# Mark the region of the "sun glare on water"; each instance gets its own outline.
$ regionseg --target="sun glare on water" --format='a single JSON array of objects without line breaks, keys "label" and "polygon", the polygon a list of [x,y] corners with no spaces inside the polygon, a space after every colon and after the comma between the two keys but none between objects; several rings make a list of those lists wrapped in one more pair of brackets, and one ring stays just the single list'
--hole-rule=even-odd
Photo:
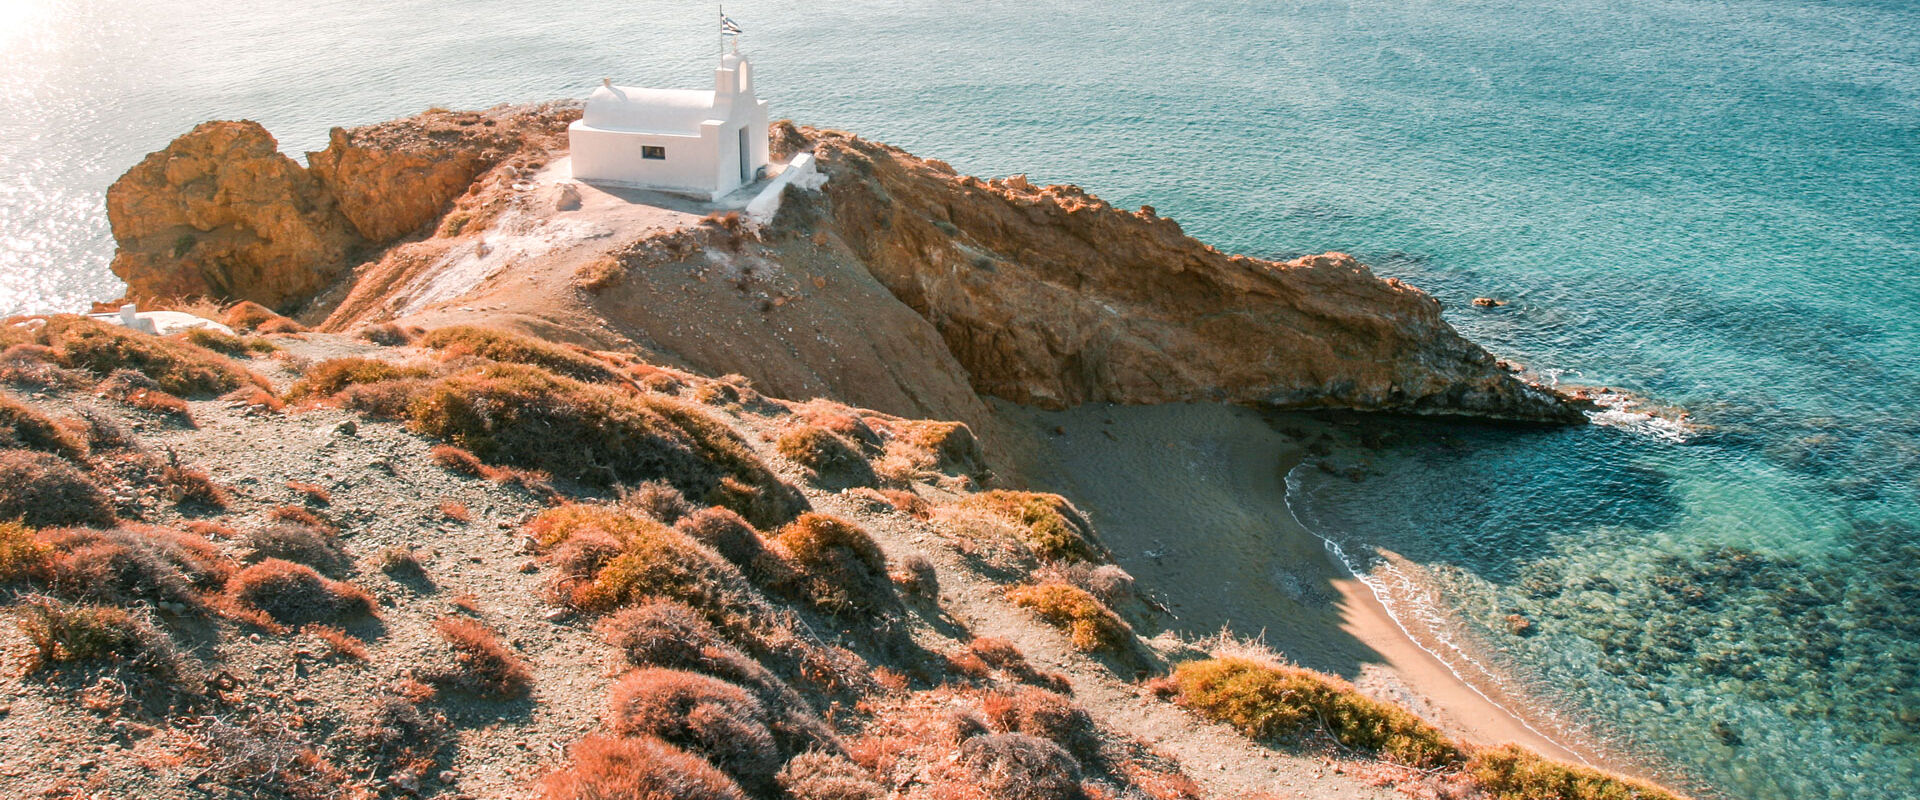
[{"label": "sun glare on water", "polygon": [[43,26],[53,10],[55,0],[0,0],[0,52],[9,51],[28,39],[33,31]]}]

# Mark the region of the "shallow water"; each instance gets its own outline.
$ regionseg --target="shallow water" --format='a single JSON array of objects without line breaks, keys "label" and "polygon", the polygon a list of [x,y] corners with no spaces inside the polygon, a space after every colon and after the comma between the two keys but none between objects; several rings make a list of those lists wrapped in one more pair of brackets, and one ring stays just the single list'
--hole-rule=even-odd
[{"label": "shallow water", "polygon": [[[1628,388],[1690,409],[1709,428],[1681,441],[1618,429],[1528,431],[1389,422],[1360,482],[1305,472],[1296,499],[1305,516],[1356,547],[1379,543],[1434,567],[1463,635],[1550,699],[1562,719],[1598,721],[1597,735],[1742,798],[1920,797],[1914,584],[1920,429],[1909,390],[1920,370],[1920,9],[1902,0],[1467,0],[988,2],[965,4],[864,0],[820,4],[730,2],[777,115],[860,132],[984,175],[1029,172],[1036,180],[1078,183],[1120,205],[1150,204],[1220,248],[1274,257],[1343,248],[1436,294],[1468,335],[1543,372]],[[119,172],[202,119],[245,117],[265,122],[291,154],[324,145],[327,126],[371,122],[422,110],[581,95],[604,75],[635,83],[701,85],[716,48],[710,10],[688,4],[410,0],[383,3],[0,0],[0,303],[0,311],[47,310],[116,295],[100,194]],[[1533,620],[1532,636],[1507,634],[1508,613]],[[1493,311],[1467,305],[1478,294],[1512,301]]]}]

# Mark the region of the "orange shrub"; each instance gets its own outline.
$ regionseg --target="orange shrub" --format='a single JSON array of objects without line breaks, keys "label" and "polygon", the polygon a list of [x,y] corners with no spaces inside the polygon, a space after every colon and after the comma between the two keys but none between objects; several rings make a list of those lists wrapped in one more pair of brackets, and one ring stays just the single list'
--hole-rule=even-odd
[{"label": "orange shrub", "polygon": [[831,515],[808,512],[783,528],[774,540],[800,574],[804,585],[800,587],[807,599],[824,611],[835,615],[868,614],[890,609],[897,601],[887,574],[884,554],[866,533],[851,523]]},{"label": "orange shrub", "polygon": [[359,357],[341,357],[321,362],[308,369],[299,381],[288,390],[287,395],[290,399],[319,398],[330,397],[353,385],[431,377],[433,371],[427,367],[398,365],[383,361]]},{"label": "orange shrub", "polygon": [[1680,796],[1655,786],[1601,772],[1590,768],[1551,761],[1517,745],[1509,745],[1477,751],[1468,762],[1467,769],[1474,783],[1494,800],[1537,800],[1544,797],[1559,800],[1681,800]]},{"label": "orange shrub", "polygon": [[758,532],[735,512],[724,508],[708,507],[692,512],[675,523],[675,527],[699,542],[711,548],[729,561],[744,569],[765,555],[765,548]]},{"label": "orange shrub", "polygon": [[327,505],[331,503],[331,495],[328,490],[317,484],[290,480],[285,483],[287,488],[303,496],[310,502],[322,505]]},{"label": "orange shrub", "polygon": [[547,776],[542,782],[540,800],[747,800],[745,795],[734,781],[702,759],[653,737],[621,738],[591,736],[573,745],[571,765]]},{"label": "orange shrub", "polygon": [[1178,688],[1180,703],[1205,717],[1231,725],[1250,737],[1269,739],[1292,737],[1304,728],[1322,727],[1345,747],[1380,754],[1392,760],[1418,768],[1430,768],[1458,762],[1462,752],[1440,732],[1403,708],[1367,698],[1345,681],[1306,669],[1262,663],[1242,658],[1215,658],[1181,664],[1171,677]]},{"label": "orange shrub", "polygon": [[16,521],[0,521],[0,585],[31,579],[38,580],[46,578],[51,566],[53,551],[51,547],[36,536],[35,531]]},{"label": "orange shrub", "polygon": [[435,463],[449,471],[474,477],[489,477],[488,467],[469,451],[450,445],[436,445],[430,451],[430,456]]},{"label": "orange shrub", "polygon": [[374,613],[374,601],[366,592],[351,584],[327,579],[308,566],[277,559],[269,559],[241,570],[229,583],[228,596],[242,606],[263,612],[280,624],[299,625],[315,622],[327,622]]},{"label": "orange shrub", "polygon": [[138,527],[104,531],[73,529],[45,531],[39,535],[55,552],[49,567],[48,584],[61,595],[117,605],[126,605],[140,601],[198,606],[201,593],[218,591],[233,573],[233,564],[210,543],[195,535],[160,528]]},{"label": "orange shrub", "polygon": [[822,485],[838,488],[871,485],[876,480],[871,466],[863,455],[841,436],[820,426],[800,425],[785,430],[776,440],[776,448],[783,456],[812,471]]},{"label": "orange shrub", "polygon": [[305,525],[283,522],[250,531],[244,539],[248,549],[247,560],[256,562],[268,559],[279,559],[304,564],[327,574],[340,574],[351,564],[351,559],[336,539],[327,531]]},{"label": "orange shrub", "polygon": [[495,361],[535,365],[576,380],[599,383],[615,381],[617,375],[600,360],[564,346],[507,331],[469,326],[451,326],[432,330],[420,341],[423,346],[444,351],[446,357],[470,355]]},{"label": "orange shrub", "polygon": [[503,699],[522,696],[531,689],[532,675],[520,658],[501,642],[495,633],[477,621],[456,617],[442,617],[434,622],[436,630],[454,648],[457,668],[432,676],[435,682],[466,692]]},{"label": "orange shrub", "polygon": [[[222,321],[225,325],[237,331],[285,332],[297,332],[304,329],[289,319],[258,303],[250,301],[242,301],[229,308]],[[272,327],[277,330],[263,330],[267,327]]]},{"label": "orange shrub", "polygon": [[1026,688],[1011,693],[991,692],[982,699],[982,712],[994,728],[1003,732],[1020,733],[1045,739],[1057,743],[1083,760],[1097,756],[1099,745],[1096,727],[1088,714],[1065,697],[1045,690]]},{"label": "orange shrub", "polygon": [[364,642],[337,627],[317,624],[308,624],[302,628],[302,632],[312,635],[328,646],[330,655],[357,661],[365,661],[368,655]]},{"label": "orange shrub", "polygon": [[1004,490],[995,490],[973,495],[962,502],[962,506],[989,511],[1017,524],[1022,539],[1039,559],[1051,561],[1089,561],[1104,560],[1111,557],[1095,538],[1092,527],[1070,502],[1056,494]]},{"label": "orange shrub", "polygon": [[1132,629],[1090,594],[1076,587],[1055,583],[1014,588],[1008,592],[1008,598],[1017,605],[1033,611],[1048,623],[1068,630],[1075,648],[1084,652],[1106,651],[1116,653],[1125,653],[1132,638]]},{"label": "orange shrub", "polygon": [[116,325],[76,315],[55,315],[46,318],[46,324],[38,334],[61,365],[105,376],[119,369],[129,369],[150,377],[161,390],[176,395],[213,396],[250,384],[264,387],[265,381],[219,353],[185,342],[133,331]]},{"label": "orange shrub", "polygon": [[229,501],[226,491],[216,484],[206,472],[194,468],[179,466],[167,466],[162,471],[160,482],[165,487],[167,496],[176,503],[225,510]]},{"label": "orange shrub", "polygon": [[10,394],[0,391],[0,449],[22,448],[50,453],[74,460],[84,458],[86,451],[85,443],[36,410],[26,405]]},{"label": "orange shrub", "polygon": [[1085,800],[1079,785],[1081,771],[1079,762],[1059,745],[1047,740],[1022,734],[994,733],[969,738],[960,747],[960,762],[968,771],[971,784],[985,791],[987,797],[1008,800]]}]

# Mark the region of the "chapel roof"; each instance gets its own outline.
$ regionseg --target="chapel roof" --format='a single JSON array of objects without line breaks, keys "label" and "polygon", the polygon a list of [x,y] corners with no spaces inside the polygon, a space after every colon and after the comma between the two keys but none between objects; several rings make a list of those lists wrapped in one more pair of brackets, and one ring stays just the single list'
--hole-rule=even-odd
[{"label": "chapel roof", "polygon": [[703,122],[723,116],[715,108],[715,92],[710,90],[653,89],[606,85],[594,90],[588,98],[582,121],[584,125],[604,130],[681,134],[697,134]]}]

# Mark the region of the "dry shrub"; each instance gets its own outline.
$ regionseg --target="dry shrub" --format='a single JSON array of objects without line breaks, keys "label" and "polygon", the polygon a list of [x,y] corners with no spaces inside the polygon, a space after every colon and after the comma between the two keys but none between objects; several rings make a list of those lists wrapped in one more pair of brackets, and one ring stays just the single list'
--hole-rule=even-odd
[{"label": "dry shrub", "polygon": [[693,509],[683,493],[665,481],[656,480],[644,482],[632,490],[622,488],[619,494],[620,505],[640,511],[663,523],[673,525]]},{"label": "dry shrub", "polygon": [[109,323],[74,315],[50,316],[39,333],[42,343],[50,347],[57,362],[66,367],[87,370],[103,377],[121,368],[136,371],[152,379],[163,392],[185,396],[214,396],[247,385],[265,386],[267,382],[219,353],[189,343],[137,332]]},{"label": "dry shrub", "polygon": [[45,452],[75,460],[82,459],[86,454],[85,443],[47,417],[23,403],[10,394],[0,392],[0,449],[26,449]]},{"label": "dry shrub", "polygon": [[[0,382],[18,386],[29,386],[53,390],[63,390],[77,388],[88,382],[89,378],[83,374],[57,366],[52,349],[36,343],[12,343],[0,338]],[[0,325],[0,330],[15,330],[12,326]]]},{"label": "dry shrub", "polygon": [[340,575],[351,563],[350,557],[332,534],[325,530],[295,523],[277,523],[250,531],[244,539],[247,549],[246,560],[250,562],[278,559],[304,564],[329,575]]},{"label": "dry shrub", "polygon": [[1110,555],[1098,543],[1092,528],[1081,513],[1066,499],[1056,494],[1003,490],[994,490],[971,496],[962,502],[962,506],[989,511],[1017,524],[1023,540],[1038,558],[1050,561],[1096,561],[1109,559]]},{"label": "dry shrub", "polygon": [[14,449],[0,451],[0,520],[18,520],[30,526],[41,527],[68,525],[110,525],[115,517],[111,499],[68,461],[46,453]]},{"label": "dry shrub", "polygon": [[42,580],[48,577],[51,566],[53,551],[52,547],[38,538],[34,530],[16,521],[0,521],[0,586],[23,580]]},{"label": "dry shrub", "polygon": [[434,371],[424,366],[398,365],[384,361],[359,357],[343,357],[328,360],[312,366],[287,392],[288,399],[326,398],[337,394],[351,386],[429,378]]},{"label": "dry shrub", "polygon": [[368,654],[364,642],[337,627],[317,624],[309,624],[302,627],[302,632],[313,636],[326,645],[330,656],[358,661],[366,661]]},{"label": "dry shrub", "polygon": [[804,498],[773,475],[732,429],[695,407],[677,400],[576,381],[528,365],[498,364],[459,373],[434,382],[410,402],[408,416],[415,430],[469,449],[484,461],[541,469],[556,476],[596,486],[664,479],[689,497],[732,508],[759,525],[779,524],[806,506]]},{"label": "dry shrub", "polygon": [[821,752],[807,752],[794,757],[775,775],[778,784],[792,800],[881,800],[888,795],[886,789],[861,767],[843,756]]},{"label": "dry shrub", "polygon": [[608,726],[621,736],[653,736],[707,758],[715,766],[749,788],[768,787],[781,763],[765,707],[743,688],[715,677],[679,670],[646,667],[627,674],[610,690]]},{"label": "dry shrub", "polygon": [[418,551],[411,546],[394,546],[383,549],[379,555],[378,562],[380,569],[385,573],[392,576],[415,579],[425,577],[425,569]]},{"label": "dry shrub", "polygon": [[876,480],[873,469],[864,456],[851,444],[839,435],[823,427],[812,425],[802,425],[786,429],[776,440],[776,448],[782,455],[813,472],[817,483],[828,488],[841,488],[872,485]]},{"label": "dry shrub", "polygon": [[1517,745],[1508,745],[1476,751],[1467,764],[1467,770],[1474,783],[1493,800],[1539,800],[1544,797],[1556,800],[1680,800],[1679,796],[1656,786],[1604,773],[1590,768],[1551,761]]},{"label": "dry shrub", "polygon": [[289,505],[282,505],[269,510],[267,514],[270,519],[280,522],[308,527],[330,532],[336,530],[335,526],[316,512],[301,506]]},{"label": "dry shrub", "polygon": [[336,735],[336,742],[346,750],[358,753],[369,761],[376,775],[419,781],[430,773],[455,740],[445,716],[408,698],[395,695],[385,695],[353,714]]},{"label": "dry shrub", "polygon": [[622,552],[622,541],[603,531],[589,530],[573,535],[552,548],[547,557],[548,563],[555,568],[559,581],[552,587],[555,591],[554,599],[563,602],[571,602],[573,587],[582,582],[588,582]]},{"label": "dry shrub", "polygon": [[331,503],[331,495],[329,491],[318,484],[289,480],[284,484],[287,488],[303,496],[308,502],[320,505],[327,505]]},{"label": "dry shrub", "polygon": [[278,348],[271,343],[260,339],[246,339],[209,327],[201,326],[188,329],[176,334],[172,337],[193,345],[232,357],[246,357],[255,352],[270,352]]},{"label": "dry shrub", "polygon": [[218,522],[207,520],[191,520],[184,523],[183,528],[188,532],[208,539],[231,539],[239,536],[239,531],[228,525]]},{"label": "dry shrub", "polygon": [[473,514],[467,506],[459,502],[449,499],[443,499],[438,505],[438,511],[448,520],[464,524],[470,523],[473,519]]},{"label": "dry shrub", "polygon": [[114,663],[151,678],[165,679],[175,677],[184,666],[182,657],[169,638],[145,618],[116,607],[71,605],[49,597],[28,597],[20,605],[16,623],[32,647],[27,666],[29,673],[71,663]]},{"label": "dry shrub", "polygon": [[97,386],[96,390],[99,395],[118,401],[133,408],[171,418],[187,426],[195,425],[188,405],[185,401],[160,389],[159,385],[150,378],[139,372],[123,369],[115,371]]},{"label": "dry shrub", "polygon": [[746,569],[767,555],[759,533],[735,512],[724,508],[708,507],[693,512],[675,523],[675,527],[697,541],[711,548],[736,566]]},{"label": "dry shrub", "polygon": [[197,749],[205,753],[211,763],[198,776],[206,783],[227,789],[222,795],[255,798],[285,798],[289,800],[329,800],[342,797],[341,787],[348,783],[346,775],[331,763],[314,747],[295,733],[296,728],[286,718],[262,714],[251,719],[241,726],[213,719],[195,731]]},{"label": "dry shrub", "polygon": [[1135,598],[1135,581],[1131,575],[1116,565],[1085,562],[1049,564],[1035,573],[1037,579],[1043,582],[1064,582],[1088,591],[1110,607],[1115,607],[1130,601]]},{"label": "dry shrub", "polygon": [[531,690],[532,675],[520,658],[505,645],[493,631],[475,620],[453,617],[441,617],[434,622],[435,628],[454,649],[457,666],[453,669],[436,673],[430,679],[435,683],[464,692],[500,699],[519,697]]},{"label": "dry shrub", "polygon": [[197,535],[159,528],[138,527],[104,531],[73,529],[43,531],[40,536],[55,552],[49,566],[48,583],[59,595],[124,606],[140,601],[197,606],[201,594],[219,591],[233,573],[233,565],[213,545]]},{"label": "dry shrub", "polygon": [[931,518],[932,506],[926,499],[910,491],[895,489],[882,489],[877,492],[893,509],[917,519],[926,520]]},{"label": "dry shrub", "polygon": [[620,261],[616,258],[609,256],[589,262],[576,270],[573,283],[575,287],[590,294],[597,295],[620,284],[626,276],[626,270]]},{"label": "dry shrub", "polygon": [[701,758],[652,737],[626,738],[591,736],[572,746],[573,761],[567,768],[548,775],[542,782],[540,800],[746,800],[746,796],[734,781]]},{"label": "dry shrub", "polygon": [[997,733],[973,737],[963,743],[960,750],[960,763],[965,766],[977,785],[995,800],[1079,800],[1084,797],[1079,785],[1081,771],[1079,763],[1061,746],[1047,740],[1022,734]]},{"label": "dry shrub", "polygon": [[432,330],[420,341],[423,346],[443,351],[444,357],[475,356],[494,361],[533,365],[576,380],[598,383],[613,382],[618,376],[599,359],[551,342],[505,331],[469,326],[452,326]]},{"label": "dry shrub", "polygon": [[[287,332],[298,332],[305,329],[289,319],[258,303],[243,300],[227,309],[222,320],[223,324],[236,331]],[[267,327],[272,327],[278,330],[262,330]],[[290,326],[293,330],[284,330]]]},{"label": "dry shrub", "polygon": [[250,413],[262,413],[282,410],[286,404],[277,395],[263,388],[255,386],[245,386],[221,396],[221,400],[233,406],[241,408]]},{"label": "dry shrub", "polygon": [[225,510],[229,501],[226,491],[216,484],[205,471],[171,464],[163,469],[160,480],[168,498],[178,504]]},{"label": "dry shrub", "polygon": [[263,612],[277,622],[286,625],[301,625],[317,622],[330,622],[373,614],[374,601],[366,592],[351,584],[327,579],[308,566],[278,559],[269,559],[239,571],[229,583],[228,596],[242,607]]},{"label": "dry shrub", "polygon": [[450,445],[436,445],[430,451],[430,456],[435,463],[449,471],[473,477],[487,477],[489,468],[468,450]]},{"label": "dry shrub", "polygon": [[890,574],[890,578],[905,594],[924,599],[936,599],[939,594],[938,574],[934,565],[922,555],[914,554],[903,558],[898,568]]},{"label": "dry shrub", "polygon": [[410,343],[417,334],[413,331],[391,322],[387,322],[364,326],[356,334],[358,338],[380,346],[402,346]]},{"label": "dry shrub", "polygon": [[850,522],[829,515],[809,512],[783,528],[774,540],[792,566],[799,572],[800,590],[808,601],[825,612],[840,616],[870,615],[890,611],[896,601],[886,570],[884,554],[870,536]]},{"label": "dry shrub", "polygon": [[1128,652],[1133,633],[1130,627],[1096,598],[1082,589],[1066,584],[1050,583],[1016,588],[1008,592],[1008,598],[1017,605],[1031,610],[1048,623],[1068,630],[1074,647],[1083,652],[1097,652],[1123,653]]},{"label": "dry shrub", "polygon": [[994,692],[987,694],[982,701],[982,712],[993,727],[1002,732],[1019,733],[1046,739],[1062,746],[1082,760],[1094,759],[1100,750],[1097,730],[1090,716],[1064,696],[1040,689],[1024,688],[1012,693]]},{"label": "dry shrub", "polygon": [[994,637],[980,637],[970,642],[966,652],[984,664],[1001,670],[1021,682],[1037,685],[1060,694],[1072,694],[1071,684],[1065,676],[1055,673],[1046,673],[1035,668],[1011,641]]},{"label": "dry shrub", "polygon": [[1181,664],[1172,675],[1181,704],[1210,719],[1227,724],[1253,738],[1274,740],[1295,737],[1304,730],[1323,729],[1344,747],[1382,756],[1413,767],[1428,768],[1453,763],[1462,758],[1459,749],[1436,729],[1402,708],[1368,698],[1343,680],[1302,668],[1268,664],[1241,658],[1217,658]]},{"label": "dry shrub", "polygon": [[[528,523],[528,532],[542,548],[552,548],[562,581],[584,577],[591,568],[591,579],[571,583],[565,589],[575,607],[591,610],[605,610],[651,597],[679,600],[699,610],[717,625],[732,630],[758,623],[769,611],[736,568],[683,533],[644,516],[610,507],[572,504],[548,510]],[[610,539],[619,551],[607,559],[605,541],[576,549],[559,546],[581,536]]]}]

